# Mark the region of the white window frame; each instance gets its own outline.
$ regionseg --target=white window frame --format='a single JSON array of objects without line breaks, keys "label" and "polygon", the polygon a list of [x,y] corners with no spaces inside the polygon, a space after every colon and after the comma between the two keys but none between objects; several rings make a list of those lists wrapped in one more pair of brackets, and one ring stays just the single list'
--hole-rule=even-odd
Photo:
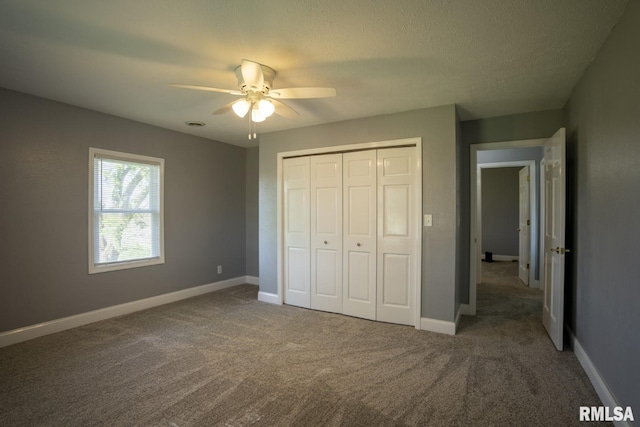
[{"label": "white window frame", "polygon": [[[155,265],[164,264],[165,260],[164,235],[164,159],[140,155],[107,150],[89,147],[88,206],[88,255],[89,274],[99,273]],[[95,219],[94,202],[94,157],[99,157],[136,163],[150,164],[159,166],[159,211],[159,249],[160,253],[158,257],[130,260],[106,264],[95,264],[95,246],[94,223]]]}]

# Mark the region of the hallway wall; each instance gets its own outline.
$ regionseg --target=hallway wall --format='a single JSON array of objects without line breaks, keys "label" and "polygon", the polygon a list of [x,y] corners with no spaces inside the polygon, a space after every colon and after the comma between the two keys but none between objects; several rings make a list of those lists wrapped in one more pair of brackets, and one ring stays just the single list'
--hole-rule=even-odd
[{"label": "hallway wall", "polygon": [[640,196],[640,123],[638,112],[638,102],[640,96],[640,57],[637,53],[640,37],[640,1],[629,1],[626,11],[572,93],[565,108],[567,124],[569,202],[567,247],[573,251],[567,258],[566,303],[566,323],[621,406],[632,406],[637,420],[640,415],[640,367],[638,360],[640,353],[640,310],[637,305],[640,298],[640,281],[638,277],[638,243],[640,239]]}]

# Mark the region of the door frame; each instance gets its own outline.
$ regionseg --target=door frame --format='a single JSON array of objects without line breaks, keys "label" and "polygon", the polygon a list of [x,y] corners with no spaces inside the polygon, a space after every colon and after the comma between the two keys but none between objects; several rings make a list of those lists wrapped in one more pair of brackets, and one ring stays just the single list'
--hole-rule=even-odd
[{"label": "door frame", "polygon": [[277,298],[278,304],[284,304],[284,233],[283,186],[283,160],[287,158],[323,154],[338,153],[376,149],[409,146],[414,146],[416,150],[416,183],[415,194],[416,200],[414,216],[415,230],[419,230],[414,249],[416,254],[415,271],[416,283],[415,295],[416,301],[415,328],[420,329],[421,308],[422,239],[423,234],[422,221],[422,137],[410,138],[331,146],[282,152],[277,153],[277,258]]},{"label": "door frame", "polygon": [[[470,244],[469,292],[469,304],[464,314],[475,315],[477,308],[476,302],[477,292],[477,286],[481,278],[481,234],[482,230],[481,223],[481,166],[500,164],[494,167],[510,167],[505,165],[511,164],[514,166],[522,166],[533,163],[534,167],[529,170],[537,171],[535,165],[535,161],[521,161],[516,165],[517,161],[511,162],[502,162],[478,164],[477,157],[477,151],[508,149],[511,148],[522,148],[542,146],[548,139],[540,138],[542,139],[534,139],[473,144],[470,145],[470,237],[469,246]],[[530,179],[530,185],[537,185],[537,179]],[[532,191],[530,186],[530,197],[535,197],[535,191]],[[535,279],[535,273],[532,268],[530,271],[530,279],[532,274]],[[532,212],[534,208],[532,204],[531,208]],[[525,164],[522,162],[531,162]]]},{"label": "door frame", "polygon": [[[535,274],[534,265],[537,267],[539,263],[537,249],[538,247],[536,238],[539,221],[538,212],[536,204],[536,186],[537,182],[536,175],[537,169],[534,161],[518,170],[519,195],[518,200],[519,207],[518,212],[518,264],[519,268],[518,275],[522,281],[521,270],[524,266],[526,281],[526,285],[530,287],[537,287],[539,286],[535,279]],[[526,182],[530,184],[524,186],[528,199],[524,210],[520,198],[524,192],[521,186],[524,173],[526,173]],[[526,259],[521,259],[522,251],[522,239],[524,235],[529,247],[526,250]],[[523,224],[523,215],[525,209],[526,211],[527,224]],[[521,233],[521,227],[525,227],[526,233]]]}]

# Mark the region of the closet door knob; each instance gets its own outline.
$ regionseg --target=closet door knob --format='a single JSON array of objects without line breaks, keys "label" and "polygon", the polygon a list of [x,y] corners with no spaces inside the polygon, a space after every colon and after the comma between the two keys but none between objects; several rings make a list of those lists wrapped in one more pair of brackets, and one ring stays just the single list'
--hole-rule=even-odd
[{"label": "closet door knob", "polygon": [[357,246],[360,247],[361,245],[360,241],[359,243],[358,241]]},{"label": "closet door knob", "polygon": [[324,242],[325,245],[328,243],[325,239]]}]

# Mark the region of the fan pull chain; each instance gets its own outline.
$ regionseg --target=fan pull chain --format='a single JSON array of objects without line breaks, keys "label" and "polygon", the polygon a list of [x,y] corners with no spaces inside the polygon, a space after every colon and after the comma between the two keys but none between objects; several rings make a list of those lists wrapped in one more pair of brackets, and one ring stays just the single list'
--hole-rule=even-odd
[{"label": "fan pull chain", "polygon": [[255,130],[255,124],[251,118],[251,116],[249,113],[249,132],[248,139],[250,140],[254,139],[253,140],[257,139],[257,134]]}]

